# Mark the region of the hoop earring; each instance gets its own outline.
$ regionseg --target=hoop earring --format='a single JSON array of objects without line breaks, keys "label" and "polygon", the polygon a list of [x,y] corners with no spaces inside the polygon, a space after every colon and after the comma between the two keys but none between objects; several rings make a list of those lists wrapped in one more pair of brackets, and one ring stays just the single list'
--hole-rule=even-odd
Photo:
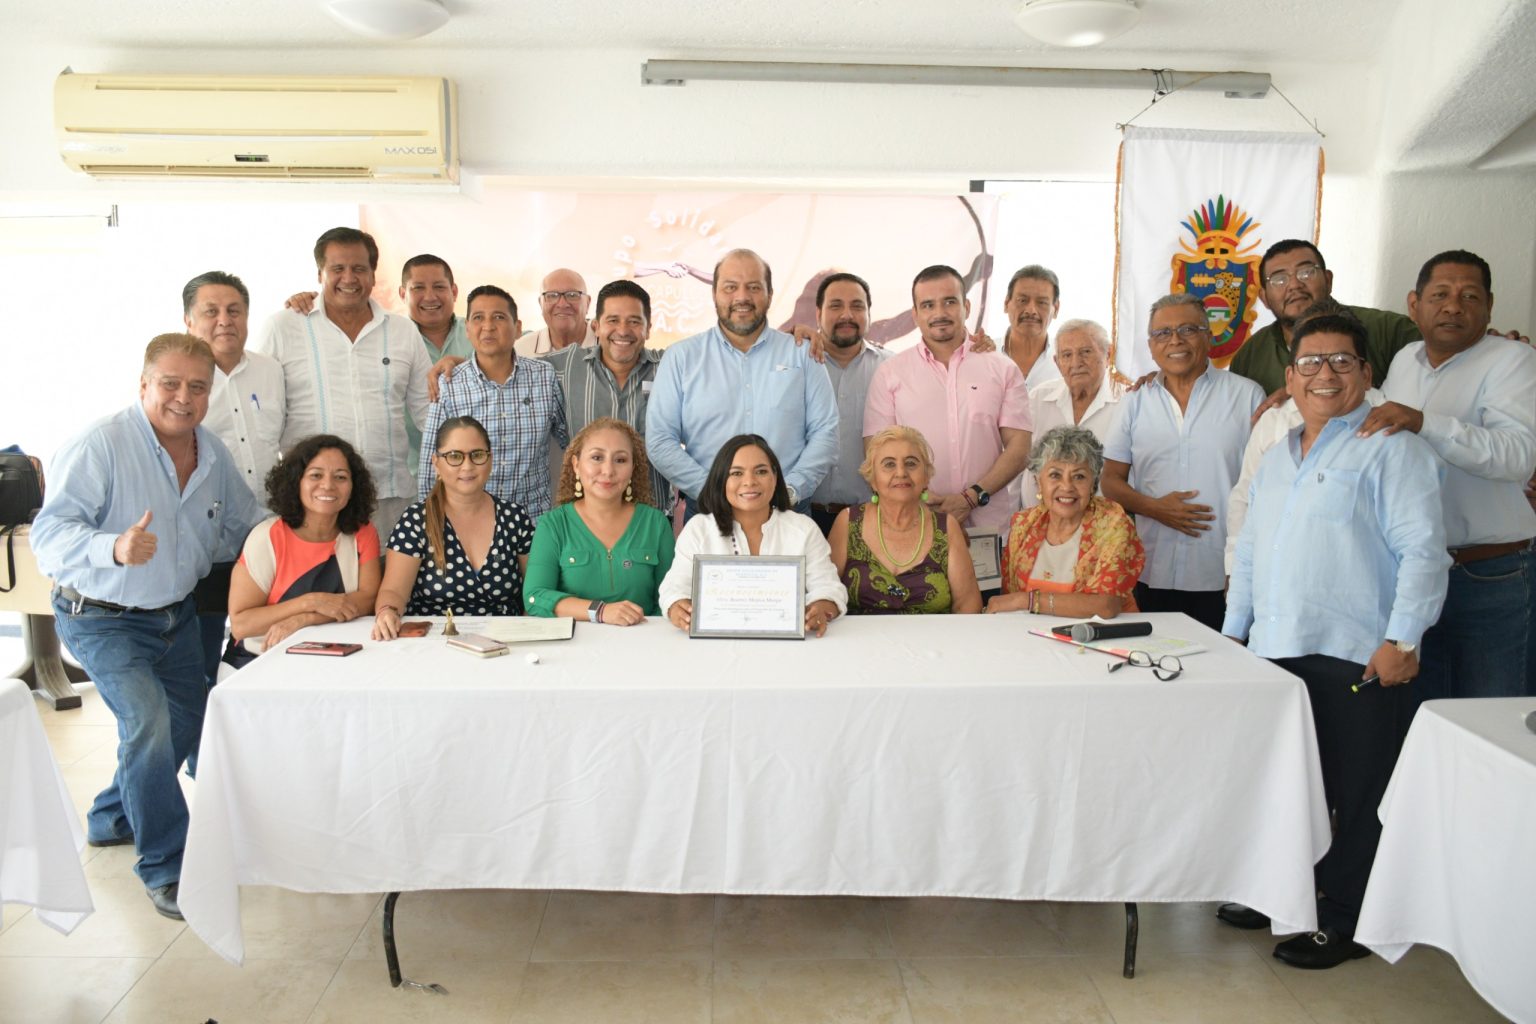
[{"label": "hoop earring", "polygon": [[574,481],[573,496],[576,499],[581,499],[583,496],[583,488],[579,477]]},{"label": "hoop earring", "polygon": [[635,499],[632,483],[628,483],[623,494],[623,500],[627,503],[633,503]]}]

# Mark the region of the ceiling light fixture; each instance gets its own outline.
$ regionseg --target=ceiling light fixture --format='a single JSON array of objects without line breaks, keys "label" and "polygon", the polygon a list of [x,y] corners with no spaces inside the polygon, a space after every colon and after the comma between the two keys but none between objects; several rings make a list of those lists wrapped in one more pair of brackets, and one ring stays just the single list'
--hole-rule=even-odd
[{"label": "ceiling light fixture", "polygon": [[421,37],[439,29],[448,22],[450,15],[440,0],[327,0],[323,5],[327,13],[346,28],[363,36],[382,41],[399,41]]},{"label": "ceiling light fixture", "polygon": [[1129,30],[1138,20],[1141,13],[1135,0],[1025,0],[1014,19],[1023,31],[1048,44],[1069,47],[1085,47],[1096,46]]}]

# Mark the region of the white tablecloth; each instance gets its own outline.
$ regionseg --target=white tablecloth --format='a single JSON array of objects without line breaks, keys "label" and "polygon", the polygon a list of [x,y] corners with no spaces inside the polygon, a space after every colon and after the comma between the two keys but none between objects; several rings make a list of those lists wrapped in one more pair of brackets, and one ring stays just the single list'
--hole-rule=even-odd
[{"label": "white tablecloth", "polygon": [[40,921],[67,935],[94,910],[80,858],[85,842],[84,834],[35,709],[32,693],[21,680],[0,679],[0,902],[32,906]]},{"label": "white tablecloth", "polygon": [[[528,664],[524,651],[485,661],[446,648],[440,636],[375,645],[344,659],[267,654],[211,694],[179,901],[189,924],[217,952],[237,963],[243,955],[237,885],[263,884],[316,893],[480,887],[618,890],[676,893],[939,895],[1041,900],[1239,901],[1270,914],[1281,931],[1315,927],[1312,867],[1329,840],[1309,702],[1300,681],[1181,616],[1146,616],[1214,650],[1188,659],[1184,677],[1165,683],[1136,667],[1107,675],[1108,657],[1026,635],[1031,616],[842,618],[822,638],[804,642],[691,640],[659,618],[629,629],[578,623],[573,641],[537,645],[543,663]],[[369,621],[300,631],[297,639],[364,640]]]},{"label": "white tablecloth", "polygon": [[1524,717],[1536,708],[1536,698],[1427,701],[1418,711],[1380,809],[1383,832],[1354,938],[1394,963],[1416,942],[1437,946],[1453,955],[1470,983],[1495,1009],[1517,1021],[1536,1021],[1536,737],[1524,726]]}]

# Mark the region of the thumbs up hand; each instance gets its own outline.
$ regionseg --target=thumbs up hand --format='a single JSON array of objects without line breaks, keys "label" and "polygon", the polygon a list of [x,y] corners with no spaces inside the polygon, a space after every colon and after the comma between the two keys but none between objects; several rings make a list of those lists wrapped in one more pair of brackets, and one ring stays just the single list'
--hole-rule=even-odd
[{"label": "thumbs up hand", "polygon": [[147,531],[152,519],[152,511],[147,509],[141,519],[117,537],[113,550],[114,559],[121,565],[137,565],[147,563],[155,553],[157,545],[157,537]]}]

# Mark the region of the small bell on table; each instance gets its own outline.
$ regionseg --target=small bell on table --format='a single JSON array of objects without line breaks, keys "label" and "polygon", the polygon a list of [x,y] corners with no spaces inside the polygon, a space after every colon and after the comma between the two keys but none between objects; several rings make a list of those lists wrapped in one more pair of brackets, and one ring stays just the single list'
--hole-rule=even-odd
[{"label": "small bell on table", "polygon": [[446,611],[446,619],[443,632],[443,635],[447,637],[458,636],[459,632],[455,624],[452,608]]}]

